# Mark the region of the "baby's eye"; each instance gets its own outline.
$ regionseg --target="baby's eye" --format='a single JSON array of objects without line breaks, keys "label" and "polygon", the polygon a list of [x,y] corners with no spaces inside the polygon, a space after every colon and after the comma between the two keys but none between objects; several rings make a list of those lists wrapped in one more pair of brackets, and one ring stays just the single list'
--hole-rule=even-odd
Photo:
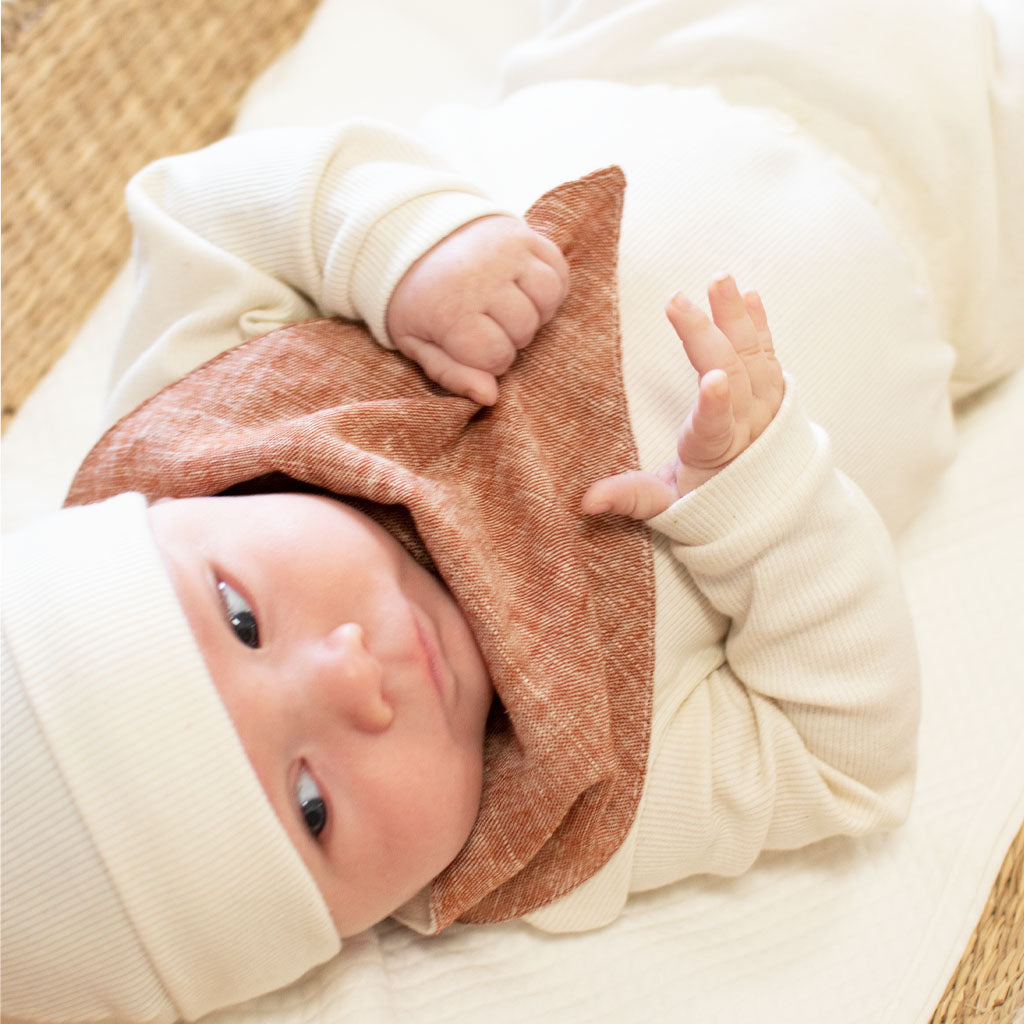
[{"label": "baby's eye", "polygon": [[300,771],[297,782],[296,789],[297,800],[306,825],[309,831],[314,838],[318,837],[326,825],[327,821],[327,811],[326,806],[315,781],[307,769],[303,767]]},{"label": "baby's eye", "polygon": [[218,581],[217,586],[229,623],[239,640],[248,647],[259,648],[259,632],[257,623],[254,613],[244,598],[234,588],[222,581]]}]

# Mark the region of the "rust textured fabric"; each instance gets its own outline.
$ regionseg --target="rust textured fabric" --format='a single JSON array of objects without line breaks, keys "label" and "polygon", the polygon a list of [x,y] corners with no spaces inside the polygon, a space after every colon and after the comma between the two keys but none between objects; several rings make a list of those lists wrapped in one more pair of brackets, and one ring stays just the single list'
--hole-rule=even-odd
[{"label": "rust textured fabric", "polygon": [[440,392],[410,363],[379,348],[362,326],[324,318],[282,328],[223,354],[149,400],[107,432],[83,463],[68,495],[68,504],[91,502],[125,490],[140,490],[150,498],[217,494],[235,489],[299,484],[353,499],[395,532],[418,557],[432,560],[471,623],[500,698],[485,741],[485,789],[476,826],[462,852],[431,886],[425,924],[436,931],[457,919],[482,922],[517,917],[568,892],[596,872],[623,841],[634,819],[645,773],[651,714],[654,596],[652,555],[645,526],[629,522],[584,519],[577,510],[583,491],[595,478],[638,465],[621,377],[616,285],[618,233],[625,185],[620,169],[609,168],[546,193],[526,218],[561,246],[571,267],[572,286],[566,302],[501,382],[501,399],[491,410]]}]

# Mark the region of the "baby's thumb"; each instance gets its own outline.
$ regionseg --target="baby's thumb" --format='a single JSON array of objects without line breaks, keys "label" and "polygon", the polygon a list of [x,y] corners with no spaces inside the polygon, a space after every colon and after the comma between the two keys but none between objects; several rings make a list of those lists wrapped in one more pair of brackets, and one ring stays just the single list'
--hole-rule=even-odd
[{"label": "baby's thumb", "polygon": [[638,471],[629,471],[596,481],[586,491],[581,501],[581,509],[584,514],[591,515],[609,514],[626,516],[635,519],[647,519],[660,513],[670,506],[676,497],[674,489],[664,481],[651,474]]}]

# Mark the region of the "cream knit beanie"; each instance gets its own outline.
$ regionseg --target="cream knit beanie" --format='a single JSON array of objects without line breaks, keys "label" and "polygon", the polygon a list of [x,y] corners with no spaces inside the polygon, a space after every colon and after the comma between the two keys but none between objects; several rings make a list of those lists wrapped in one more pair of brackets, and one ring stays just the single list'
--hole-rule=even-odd
[{"label": "cream knit beanie", "polygon": [[143,497],[133,493],[61,513],[3,541],[2,1003],[4,1016],[62,1022],[120,1019],[141,1022],[187,1020],[283,986],[338,952],[340,942],[320,893],[269,804],[202,661],[151,535]]}]

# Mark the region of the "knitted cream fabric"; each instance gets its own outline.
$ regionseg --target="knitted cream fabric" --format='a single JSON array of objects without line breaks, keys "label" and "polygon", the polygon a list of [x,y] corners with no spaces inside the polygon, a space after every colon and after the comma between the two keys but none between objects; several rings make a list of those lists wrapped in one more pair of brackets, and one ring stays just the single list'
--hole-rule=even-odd
[{"label": "knitted cream fabric", "polygon": [[189,1019],[285,985],[335,953],[341,946],[321,896],[267,801],[206,670],[150,534],[143,497],[129,493],[98,504],[66,511],[5,539],[3,605],[3,1013],[13,1017],[66,1022],[115,1018],[142,1021]]}]

